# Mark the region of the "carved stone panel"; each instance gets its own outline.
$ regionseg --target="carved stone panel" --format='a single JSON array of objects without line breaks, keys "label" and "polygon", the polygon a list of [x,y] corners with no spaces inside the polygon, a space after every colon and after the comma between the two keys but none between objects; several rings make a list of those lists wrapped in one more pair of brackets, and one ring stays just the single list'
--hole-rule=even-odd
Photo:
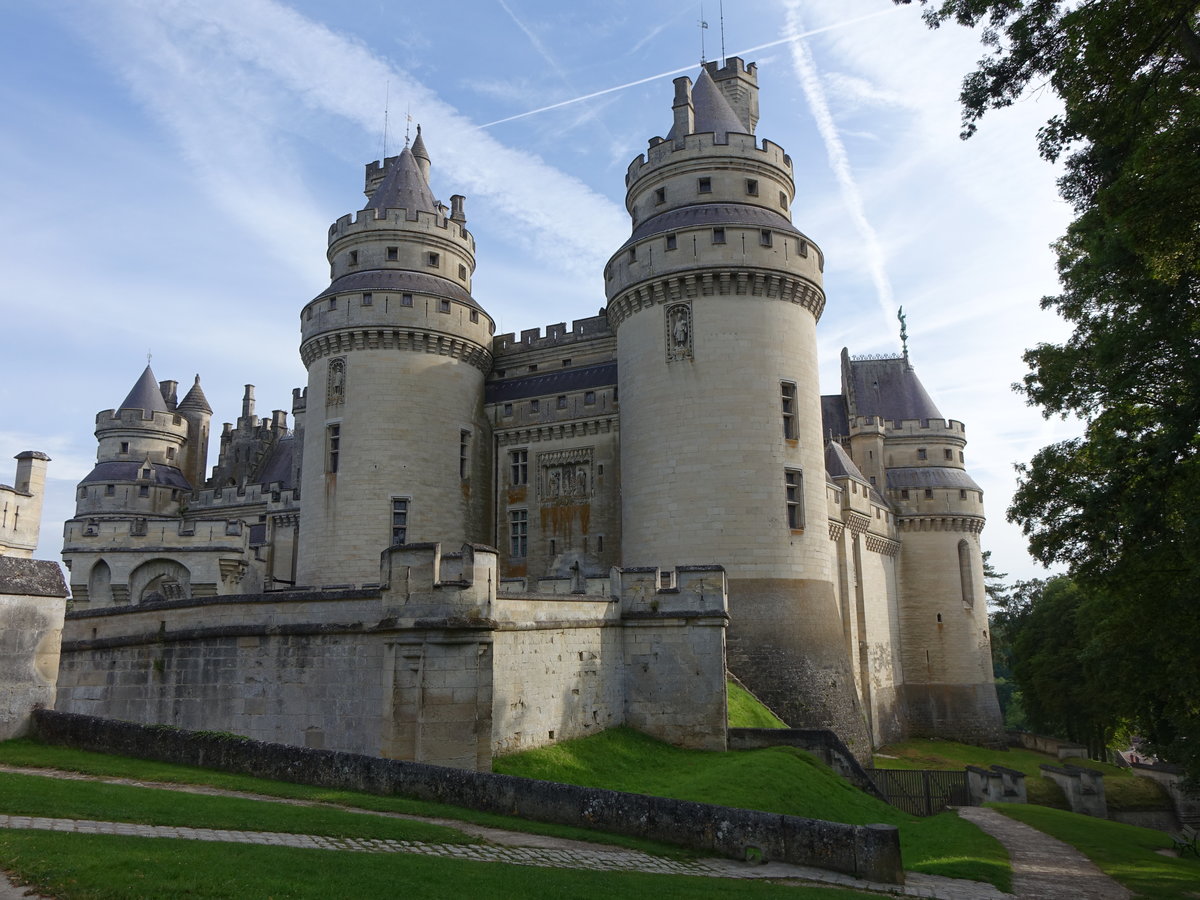
[{"label": "carved stone panel", "polygon": [[593,449],[589,447],[543,453],[538,453],[538,498],[547,501],[592,497],[594,488],[593,469]]},{"label": "carved stone panel", "polygon": [[680,302],[665,306],[665,319],[667,358],[668,362],[691,359],[693,355],[693,345],[692,310],[690,302]]}]

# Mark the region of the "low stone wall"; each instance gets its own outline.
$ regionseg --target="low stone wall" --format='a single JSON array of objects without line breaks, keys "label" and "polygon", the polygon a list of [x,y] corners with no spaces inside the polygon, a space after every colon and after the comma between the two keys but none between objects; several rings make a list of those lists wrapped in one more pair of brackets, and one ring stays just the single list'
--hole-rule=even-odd
[{"label": "low stone wall", "polygon": [[302,748],[42,710],[33,715],[37,737],[48,743],[160,761],[213,768],[277,780],[381,794],[394,794],[529,819],[640,837],[734,858],[754,857],[828,869],[879,882],[903,883],[898,830],[888,825],[859,826],[605,790],[579,787],[310,748]]},{"label": "low stone wall", "polygon": [[832,768],[837,774],[847,779],[857,787],[886,802],[884,795],[880,792],[870,776],[831,729],[780,729],[758,728],[729,728],[728,733],[728,749],[733,750],[747,750],[778,746],[791,746],[811,752]]},{"label": "low stone wall", "polygon": [[1054,781],[1063,789],[1071,811],[1077,813],[1107,819],[1107,807],[1102,774],[1093,770],[1068,765],[1061,768],[1042,763],[1040,769],[1044,775]]},{"label": "low stone wall", "polygon": [[1021,771],[994,765],[989,769],[968,765],[966,768],[969,788],[973,805],[982,805],[989,802],[1027,803],[1027,791],[1025,783],[1025,774]]},{"label": "low stone wall", "polygon": [[1007,736],[1011,744],[1051,755],[1059,759],[1076,758],[1086,759],[1088,755],[1087,748],[1076,743],[1049,736],[1019,731],[1008,731]]}]

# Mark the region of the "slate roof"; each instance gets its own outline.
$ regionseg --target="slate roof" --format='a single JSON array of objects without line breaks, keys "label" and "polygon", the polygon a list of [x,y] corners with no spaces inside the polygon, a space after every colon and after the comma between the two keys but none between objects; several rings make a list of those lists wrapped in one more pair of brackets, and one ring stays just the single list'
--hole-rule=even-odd
[{"label": "slate roof", "polygon": [[57,563],[52,561],[0,556],[0,594],[23,596],[66,597],[68,592],[61,568]]},{"label": "slate roof", "polygon": [[213,412],[200,385],[200,377],[197,373],[194,384],[177,407],[179,410],[196,409],[209,413]]},{"label": "slate roof", "polygon": [[292,467],[295,448],[295,439],[293,435],[288,435],[277,442],[271,455],[262,466],[261,474],[257,481],[265,486],[275,482],[280,482],[285,490],[295,487],[292,481]]},{"label": "slate roof", "polygon": [[436,213],[436,203],[428,183],[421,171],[411,148],[405,147],[397,159],[388,169],[382,181],[372,195],[365,208],[375,210],[405,208],[410,216],[417,211]]},{"label": "slate roof", "polygon": [[887,485],[889,489],[959,488],[960,489],[981,490],[978,484],[962,469],[950,467],[903,467],[887,469]]},{"label": "slate roof", "polygon": [[617,365],[615,361],[592,366],[559,370],[490,382],[486,386],[486,403],[508,402],[522,399],[611,386],[617,384]]},{"label": "slate roof", "polygon": [[849,431],[847,407],[844,396],[839,395],[824,395],[820,397],[822,420],[822,437],[828,441],[831,437],[848,435]]},{"label": "slate roof", "polygon": [[850,360],[849,367],[851,407],[848,412],[857,416],[875,416],[894,421],[910,419],[928,420],[945,418],[928,394],[906,358],[893,358],[880,360]]},{"label": "slate roof", "polygon": [[[728,133],[746,133],[746,129],[706,69],[702,68],[692,89],[692,100],[694,111],[694,125],[691,133],[713,133],[717,141],[724,142]],[[676,138],[674,125],[666,138],[671,141]]]},{"label": "slate roof", "polygon": [[[84,484],[100,482],[142,482],[141,475],[142,461],[129,461],[109,461],[97,463],[93,469],[79,484]],[[153,464],[151,481],[157,484],[191,491],[191,486],[180,470],[172,466]]]},{"label": "slate roof", "polygon": [[312,299],[317,300],[335,294],[347,292],[367,292],[422,293],[455,300],[476,308],[482,308],[460,284],[438,276],[398,269],[371,269],[343,275],[333,281],[329,287]]},{"label": "slate roof", "polygon": [[825,453],[825,466],[828,475],[833,478],[850,476],[866,483],[867,480],[841,445],[835,441],[830,441],[826,444]]},{"label": "slate roof", "polygon": [[621,249],[644,238],[685,228],[701,226],[739,225],[757,228],[767,228],[802,236],[801,232],[782,214],[758,206],[734,203],[707,203],[687,206],[666,211],[643,222],[637,227]]},{"label": "slate roof", "polygon": [[149,412],[170,412],[160,390],[159,385],[149,365],[145,369],[127,396],[117,409],[139,409]]}]

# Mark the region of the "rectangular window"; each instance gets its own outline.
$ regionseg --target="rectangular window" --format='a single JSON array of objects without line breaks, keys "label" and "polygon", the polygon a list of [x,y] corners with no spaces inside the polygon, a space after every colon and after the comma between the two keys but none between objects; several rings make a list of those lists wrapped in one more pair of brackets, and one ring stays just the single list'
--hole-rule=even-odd
[{"label": "rectangular window", "polygon": [[363,306],[369,306],[373,305],[373,293],[363,293],[361,302]]},{"label": "rectangular window", "polygon": [[782,208],[786,209],[788,204],[787,201],[787,194],[783,191],[779,191],[779,204]]},{"label": "rectangular window", "polygon": [[349,252],[349,264],[353,266],[358,264],[358,251],[354,250]]},{"label": "rectangular window", "polygon": [[960,463],[964,463],[965,459],[963,451],[959,451],[958,454],[958,458]]},{"label": "rectangular window", "polygon": [[105,496],[115,496],[115,485],[109,484],[105,485],[104,492]]},{"label": "rectangular window", "polygon": [[479,314],[477,310],[471,310],[470,315],[470,321],[474,324],[478,323],[479,319]]},{"label": "rectangular window", "polygon": [[398,260],[398,246],[390,246],[386,248],[386,258],[390,261],[394,261]]},{"label": "rectangular window", "polygon": [[594,405],[596,401],[596,395],[594,391],[585,391],[584,401],[585,405]]},{"label": "rectangular window", "polygon": [[677,235],[673,234],[666,235],[665,244],[665,249],[669,251],[677,249]]},{"label": "rectangular window", "polygon": [[140,485],[138,489],[138,493],[139,497],[149,497],[149,485]]},{"label": "rectangular window", "polygon": [[557,402],[556,404],[558,409],[566,409],[568,404],[567,403],[567,395],[559,395],[557,398]]},{"label": "rectangular window", "polygon": [[908,489],[904,489],[900,491],[901,495],[901,499],[907,500],[910,499],[910,494]]},{"label": "rectangular window", "polygon": [[796,417],[796,384],[788,382],[781,382],[781,406],[783,425],[783,433],[786,440],[797,440]]},{"label": "rectangular window", "polygon": [[802,239],[798,241],[798,252],[801,257],[808,257],[808,242]]},{"label": "rectangular window", "polygon": [[470,453],[469,455],[471,433],[467,430],[460,430],[460,437],[459,466],[461,479],[468,479],[470,471]]},{"label": "rectangular window", "polygon": [[966,500],[967,498],[967,493],[965,489],[960,489],[960,500]]},{"label": "rectangular window", "polygon": [[725,229],[722,227],[715,227],[712,231],[712,244],[725,244],[726,240]]},{"label": "rectangular window", "polygon": [[458,270],[458,276],[460,279],[465,281],[467,278],[467,270],[465,265],[459,263]]},{"label": "rectangular window", "polygon": [[539,412],[540,408],[540,402],[537,398],[530,401],[530,412],[535,413]]},{"label": "rectangular window", "polygon": [[712,191],[711,178],[709,177],[700,177],[698,180],[698,193],[708,193]]},{"label": "rectangular window", "polygon": [[335,296],[330,298],[328,308],[332,310],[337,308],[337,297]]},{"label": "rectangular window", "polygon": [[628,251],[628,260],[631,262],[636,261],[637,255],[636,247],[631,247]]},{"label": "rectangular window", "polygon": [[444,299],[439,300],[439,312],[447,314],[451,312],[451,301]]},{"label": "rectangular window", "polygon": [[798,470],[785,470],[785,491],[787,522],[789,529],[798,530],[804,528],[803,505],[803,495],[802,472]]},{"label": "rectangular window", "polygon": [[511,417],[513,414],[513,407],[512,403],[505,403],[503,406],[503,416],[507,417]]},{"label": "rectangular window", "polygon": [[746,194],[750,196],[758,196],[759,192],[758,181],[756,179],[746,178],[745,185]]},{"label": "rectangular window", "polygon": [[120,442],[120,453],[125,454],[129,452],[129,442]]},{"label": "rectangular window", "polygon": [[949,449],[944,449],[944,460],[952,460],[953,455],[953,451]]},{"label": "rectangular window", "polygon": [[658,187],[655,192],[655,203],[658,205],[665,203],[665,187]]},{"label": "rectangular window", "polygon": [[141,471],[141,478],[145,479],[149,479],[152,474],[152,470],[149,468],[143,468]]},{"label": "rectangular window", "polygon": [[527,554],[528,528],[528,513],[526,509],[509,510],[510,542],[510,558],[524,558]]},{"label": "rectangular window", "polygon": [[176,448],[172,447],[168,447],[166,451],[166,458],[169,460],[174,460],[176,455]]},{"label": "rectangular window", "polygon": [[924,447],[917,450],[918,460],[927,460],[927,451]]},{"label": "rectangular window", "polygon": [[332,424],[327,426],[327,461],[326,472],[330,474],[336,474],[339,468],[340,448],[340,424]]},{"label": "rectangular window", "polygon": [[572,363],[572,358],[563,358],[562,361],[562,367],[569,367]]},{"label": "rectangular window", "polygon": [[924,497],[927,499],[932,499],[933,495],[932,489],[926,488],[924,491]]},{"label": "rectangular window", "polygon": [[403,293],[401,297],[401,305],[405,307],[411,307],[414,305],[413,300],[413,295],[410,293]]},{"label": "rectangular window", "polygon": [[510,452],[511,479],[511,485],[524,485],[528,483],[528,449],[515,450]]},{"label": "rectangular window", "polygon": [[773,238],[771,230],[767,229],[760,229],[760,245],[763,246],[768,247],[772,246]]},{"label": "rectangular window", "polygon": [[397,546],[407,543],[407,517],[409,509],[409,500],[405,498],[391,498],[391,545]]},{"label": "rectangular window", "polygon": [[426,255],[426,262],[427,266],[436,268],[440,266],[440,254],[436,252],[428,252]]}]

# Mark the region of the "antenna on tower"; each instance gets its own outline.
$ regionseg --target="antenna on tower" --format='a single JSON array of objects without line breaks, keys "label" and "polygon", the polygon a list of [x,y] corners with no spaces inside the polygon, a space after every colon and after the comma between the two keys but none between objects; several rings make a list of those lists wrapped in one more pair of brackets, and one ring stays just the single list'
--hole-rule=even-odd
[{"label": "antenna on tower", "polygon": [[408,147],[410,143],[410,135],[411,125],[413,120],[410,112],[411,106],[406,104],[406,110],[405,147]]},{"label": "antenna on tower", "polygon": [[698,24],[700,31],[701,53],[700,60],[702,66],[706,63],[705,43],[705,31],[710,27],[704,18],[703,5],[701,2],[700,7],[700,17]]},{"label": "antenna on tower", "polygon": [[720,0],[719,7],[719,20],[720,30],[721,52],[721,64],[723,68],[726,63],[725,40],[723,8],[723,0]]},{"label": "antenna on tower", "polygon": [[390,78],[386,81],[385,88],[385,106],[384,123],[382,143],[382,159],[386,162],[387,156],[388,118],[390,99]]}]

